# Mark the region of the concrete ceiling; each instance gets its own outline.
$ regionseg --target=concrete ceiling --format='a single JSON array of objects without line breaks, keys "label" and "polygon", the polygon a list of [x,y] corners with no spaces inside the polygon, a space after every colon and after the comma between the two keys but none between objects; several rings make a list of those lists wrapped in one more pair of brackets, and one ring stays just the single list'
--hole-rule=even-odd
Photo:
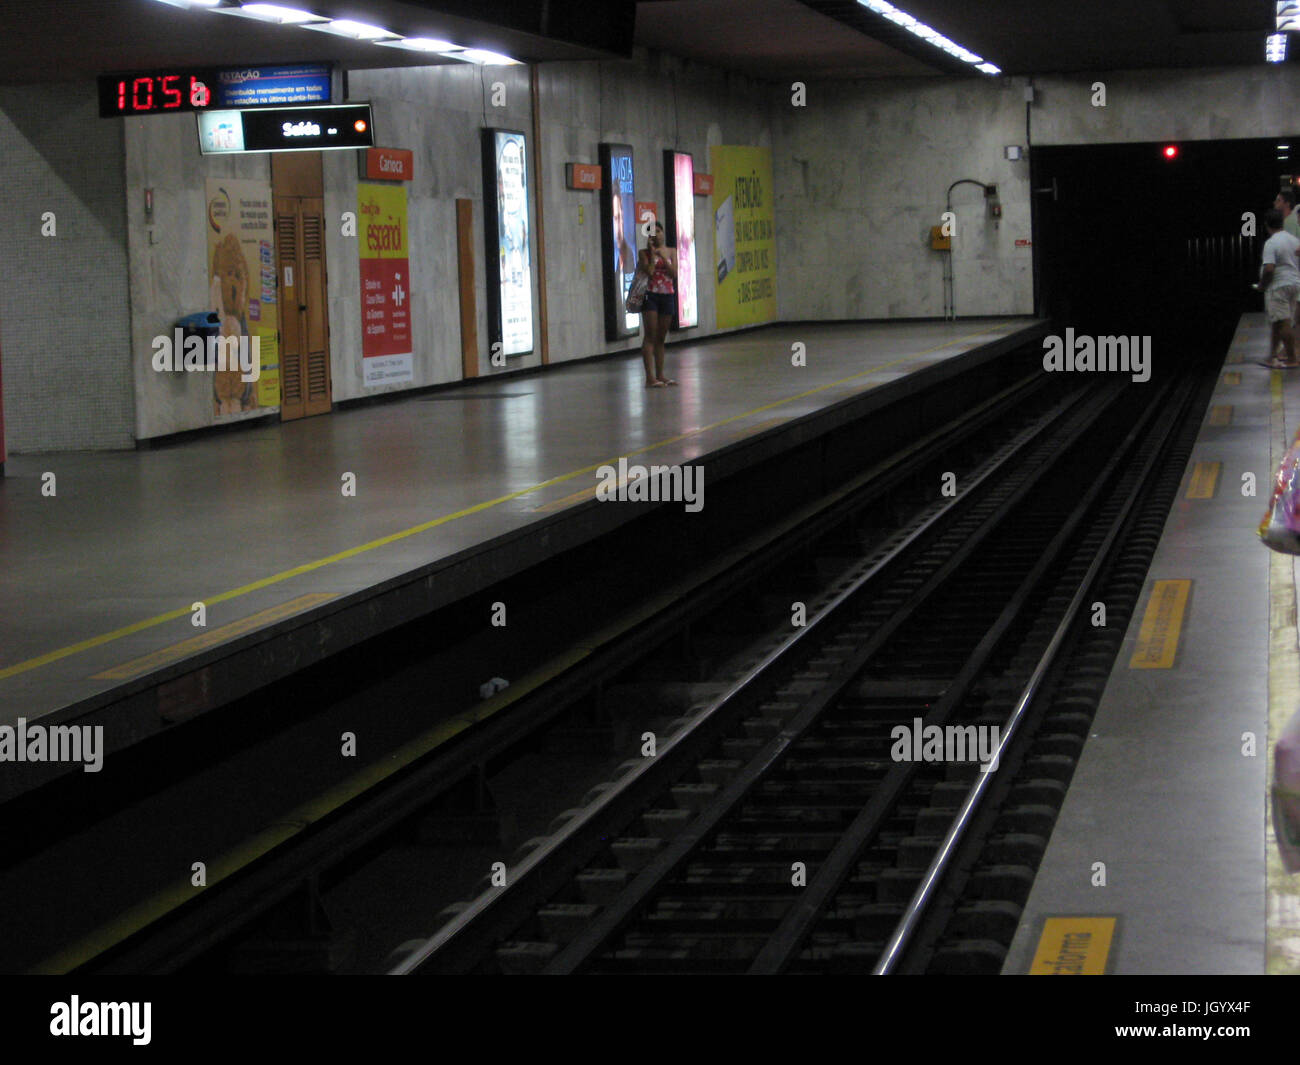
[{"label": "concrete ceiling", "polygon": [[[1273,0],[897,0],[898,6],[1012,74],[1160,67],[1256,65],[1263,61],[1263,39],[1272,26]],[[296,28],[173,7],[156,0],[0,0],[0,84],[87,78],[103,72],[162,67],[181,62],[199,65],[228,65],[329,59],[356,68],[454,62]],[[851,0],[635,0],[635,43],[774,82],[825,78],[931,76],[970,70]],[[375,22],[410,36],[433,36],[538,61],[608,58],[624,51],[562,40],[535,25],[557,13],[582,26],[589,10],[600,12],[599,24],[630,23],[634,0],[445,0],[281,0],[327,15]]]},{"label": "concrete ceiling", "polygon": [[[36,83],[90,77],[113,71],[154,69],[180,63],[209,66],[238,66],[279,62],[334,60],[351,69],[454,63],[461,61],[355,41],[335,35],[199,10],[187,10],[154,0],[0,0],[0,84]],[[301,7],[325,16],[369,21],[405,35],[447,39],[462,46],[483,48],[520,58],[547,60],[608,58],[608,52],[510,28],[519,0],[500,0],[502,22],[493,24],[490,0],[483,0],[481,18],[435,12],[436,0],[279,0],[287,6]],[[633,0],[600,0],[630,9]],[[466,9],[467,5],[450,0],[445,8]]]},{"label": "concrete ceiling", "polygon": [[[999,66],[1006,75],[1135,68],[1253,65],[1263,64],[1265,37],[1273,31],[1276,6],[1273,0],[988,0],[894,0],[896,6]],[[805,5],[898,47],[911,36],[853,0],[803,0]],[[1290,52],[1300,52],[1300,40],[1292,40]]]}]

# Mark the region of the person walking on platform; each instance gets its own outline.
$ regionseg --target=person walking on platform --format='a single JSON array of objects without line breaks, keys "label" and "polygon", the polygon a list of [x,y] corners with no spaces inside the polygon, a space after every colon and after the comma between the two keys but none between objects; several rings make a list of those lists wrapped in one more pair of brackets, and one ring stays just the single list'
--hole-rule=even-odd
[{"label": "person walking on platform", "polygon": [[[1265,297],[1265,307],[1272,329],[1270,359],[1263,364],[1274,368],[1291,368],[1300,366],[1293,327],[1297,298],[1300,293],[1300,260],[1296,259],[1300,247],[1300,240],[1285,232],[1282,212],[1274,207],[1265,214],[1264,221],[1270,235],[1263,247],[1261,272],[1259,286]],[[1282,357],[1278,357],[1279,342],[1283,345]]]},{"label": "person walking on platform", "polygon": [[641,313],[643,325],[642,355],[646,374],[646,387],[664,387],[678,383],[664,375],[664,342],[676,310],[675,280],[677,275],[677,264],[675,250],[664,246],[664,226],[656,221],[650,234],[648,247],[640,250],[638,257],[638,268],[650,277]]}]

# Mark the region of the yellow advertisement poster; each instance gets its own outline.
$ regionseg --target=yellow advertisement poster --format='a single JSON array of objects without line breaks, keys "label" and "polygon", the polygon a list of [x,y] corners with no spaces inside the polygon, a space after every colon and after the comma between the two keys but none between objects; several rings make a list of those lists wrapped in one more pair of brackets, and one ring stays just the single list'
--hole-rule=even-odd
[{"label": "yellow advertisement poster", "polygon": [[277,295],[272,189],[263,182],[229,179],[208,179],[206,185],[207,207],[207,257],[210,287],[210,304],[220,318],[220,335],[212,355],[214,417],[225,418],[277,408],[280,402]]},{"label": "yellow advertisement poster", "polygon": [[714,263],[716,270],[716,327],[721,328],[742,327],[776,319],[776,255],[771,149],[742,146],[715,146],[710,148],[710,168],[714,181],[712,204],[714,215]]}]

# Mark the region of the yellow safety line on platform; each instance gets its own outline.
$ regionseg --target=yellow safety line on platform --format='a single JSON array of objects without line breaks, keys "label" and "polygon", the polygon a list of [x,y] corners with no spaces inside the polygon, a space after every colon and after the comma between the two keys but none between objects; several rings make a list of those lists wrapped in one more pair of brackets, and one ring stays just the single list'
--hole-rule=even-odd
[{"label": "yellow safety line on platform", "polygon": [[1226,427],[1232,424],[1233,410],[1232,405],[1217,405],[1211,407],[1206,424],[1212,427]]},{"label": "yellow safety line on platform", "polygon": [[1028,975],[1105,975],[1119,919],[1113,916],[1046,917]]},{"label": "yellow safety line on platform", "polygon": [[[1276,843],[1271,796],[1274,774],[1275,741],[1300,701],[1300,650],[1297,643],[1296,582],[1294,558],[1270,550],[1269,589],[1268,736],[1263,748],[1266,759],[1265,844],[1266,894],[1265,969],[1268,974],[1300,975],[1300,878],[1286,874]],[[1272,477],[1288,447],[1281,371],[1271,372],[1270,434],[1271,452],[1270,476],[1264,482],[1264,499],[1268,498]]]},{"label": "yellow safety line on platform", "polygon": [[1150,594],[1139,633],[1137,643],[1129,664],[1131,669],[1168,669],[1174,665],[1180,640],[1184,617],[1193,581],[1189,579],[1156,580]]},{"label": "yellow safety line on platform", "polygon": [[1186,494],[1186,499],[1212,499],[1215,495],[1222,466],[1221,462],[1212,462],[1198,461],[1193,465],[1193,469]]},{"label": "yellow safety line on platform", "polygon": [[[600,466],[617,464],[617,456],[524,488],[281,572],[201,600],[207,606],[227,601],[399,541],[597,470]],[[631,458],[778,407],[915,360],[929,354],[962,344],[1003,328],[1000,324],[945,343],[810,389],[626,453],[623,457]],[[189,615],[191,608],[187,606],[102,634],[0,669],[0,680],[30,671],[134,633]]]}]

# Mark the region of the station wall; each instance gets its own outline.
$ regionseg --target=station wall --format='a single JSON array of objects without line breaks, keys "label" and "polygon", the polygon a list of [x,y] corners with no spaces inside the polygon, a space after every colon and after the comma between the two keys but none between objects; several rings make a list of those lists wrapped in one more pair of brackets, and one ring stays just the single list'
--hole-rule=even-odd
[{"label": "station wall", "polygon": [[1014,242],[1030,239],[1030,189],[1028,156],[1015,163],[1004,158],[1004,145],[1025,145],[1025,104],[1022,86],[1011,80],[975,79],[920,79],[809,83],[803,106],[794,106],[789,85],[773,92],[780,317],[786,320],[943,317],[943,253],[930,249],[930,228],[940,224],[949,185],[963,177],[997,185],[1004,215],[997,225],[989,219],[982,190],[965,184],[952,192],[956,225],[952,249],[956,309],[959,316],[1032,314],[1032,249]]},{"label": "station wall", "polygon": [[[564,188],[565,162],[596,162],[599,141],[627,142],[635,148],[637,199],[664,203],[662,150],[689,150],[704,171],[714,144],[770,145],[775,169],[779,316],[783,321],[942,316],[942,257],[928,246],[950,182],[965,177],[997,183],[1005,217],[994,226],[978,188],[962,185],[954,192],[956,308],[961,316],[1032,313],[1029,236],[1029,162],[1005,160],[1003,145],[1027,145],[1023,79],[927,79],[809,83],[804,107],[793,107],[790,92],[673,57],[639,51],[631,62],[545,64],[540,71],[550,355],[553,363],[636,346],[639,338],[605,341],[598,196]],[[0,169],[6,204],[0,234],[0,319],[4,329],[6,433],[11,452],[113,447],[212,424],[211,385],[204,375],[159,375],[150,368],[151,341],[183,313],[206,308],[205,181],[212,176],[270,181],[269,156],[200,157],[191,114],[106,121],[97,117],[93,84],[0,87]],[[479,129],[485,125],[523,129],[535,154],[527,68],[457,66],[352,72],[349,98],[373,102],[380,143],[416,150],[415,180],[408,184],[414,336],[414,380],[398,389],[455,381],[461,378],[454,200],[474,202],[480,373],[489,376]],[[1292,103],[1300,94],[1300,73],[1284,65],[1243,69],[1122,72],[1037,78],[1031,132],[1038,145],[1295,135]],[[331,224],[326,241],[334,400],[376,393],[361,382],[359,270],[355,240]],[[327,217],[356,210],[357,162],[354,152],[324,153]],[[699,326],[678,335],[700,338],[714,332],[714,273],[699,269]],[[696,197],[696,231],[709,251],[710,200]],[[508,369],[537,365],[541,349],[536,336],[533,354],[509,361]],[[54,211],[58,237],[41,237],[41,215]],[[1092,106],[1093,83],[1106,82],[1107,107]],[[144,189],[154,189],[154,218],[144,216]]]},{"label": "station wall", "polygon": [[130,353],[122,130],[117,123],[100,120],[94,83],[0,87],[0,326],[3,330],[5,432],[10,453],[131,447],[133,436],[133,396]]},{"label": "station wall", "polygon": [[[528,68],[459,65],[355,71],[349,74],[349,99],[371,101],[379,144],[415,150],[415,177],[407,183],[414,380],[403,384],[367,389],[362,383],[360,282],[356,237],[342,235],[342,214],[357,209],[358,166],[356,152],[323,152],[333,396],[335,401],[459,380],[462,376],[457,276],[456,198],[471,199],[473,208],[480,375],[495,373],[488,350],[480,134],[484,125],[523,130],[534,153]],[[635,149],[636,198],[664,204],[662,150],[670,148],[694,153],[698,170],[707,170],[709,145],[728,143],[770,145],[767,97],[752,82],[671,57],[639,53],[632,62],[545,64],[539,74],[548,298],[549,361],[554,363],[638,345],[636,336],[614,344],[605,342],[598,197],[565,188],[565,162],[598,162],[597,145],[601,140],[628,143]],[[199,375],[157,375],[149,366],[150,341],[183,313],[205,309],[208,289],[203,227],[206,178],[227,177],[270,181],[269,155],[200,157],[191,115],[126,119],[126,191],[130,233],[132,347],[138,412],[136,434],[143,439],[211,424],[210,384]],[[699,327],[681,333],[701,337],[714,332],[713,275],[700,269]],[[540,364],[537,273],[534,269],[534,351],[507,361],[507,371]],[[712,233],[709,200],[695,197],[697,233]],[[143,215],[143,189],[154,188],[155,216],[152,239]],[[537,255],[536,192],[533,188],[533,239]]]},{"label": "station wall", "polygon": [[[1037,77],[1033,80],[1037,96],[1033,116],[1033,142],[1039,146],[1294,136],[1300,129],[1296,100],[1300,99],[1300,70],[1290,63],[1262,64],[1258,66],[1210,69],[1122,71],[1072,76]],[[1105,87],[1105,106],[1094,106],[1094,85],[1100,81]]]}]

